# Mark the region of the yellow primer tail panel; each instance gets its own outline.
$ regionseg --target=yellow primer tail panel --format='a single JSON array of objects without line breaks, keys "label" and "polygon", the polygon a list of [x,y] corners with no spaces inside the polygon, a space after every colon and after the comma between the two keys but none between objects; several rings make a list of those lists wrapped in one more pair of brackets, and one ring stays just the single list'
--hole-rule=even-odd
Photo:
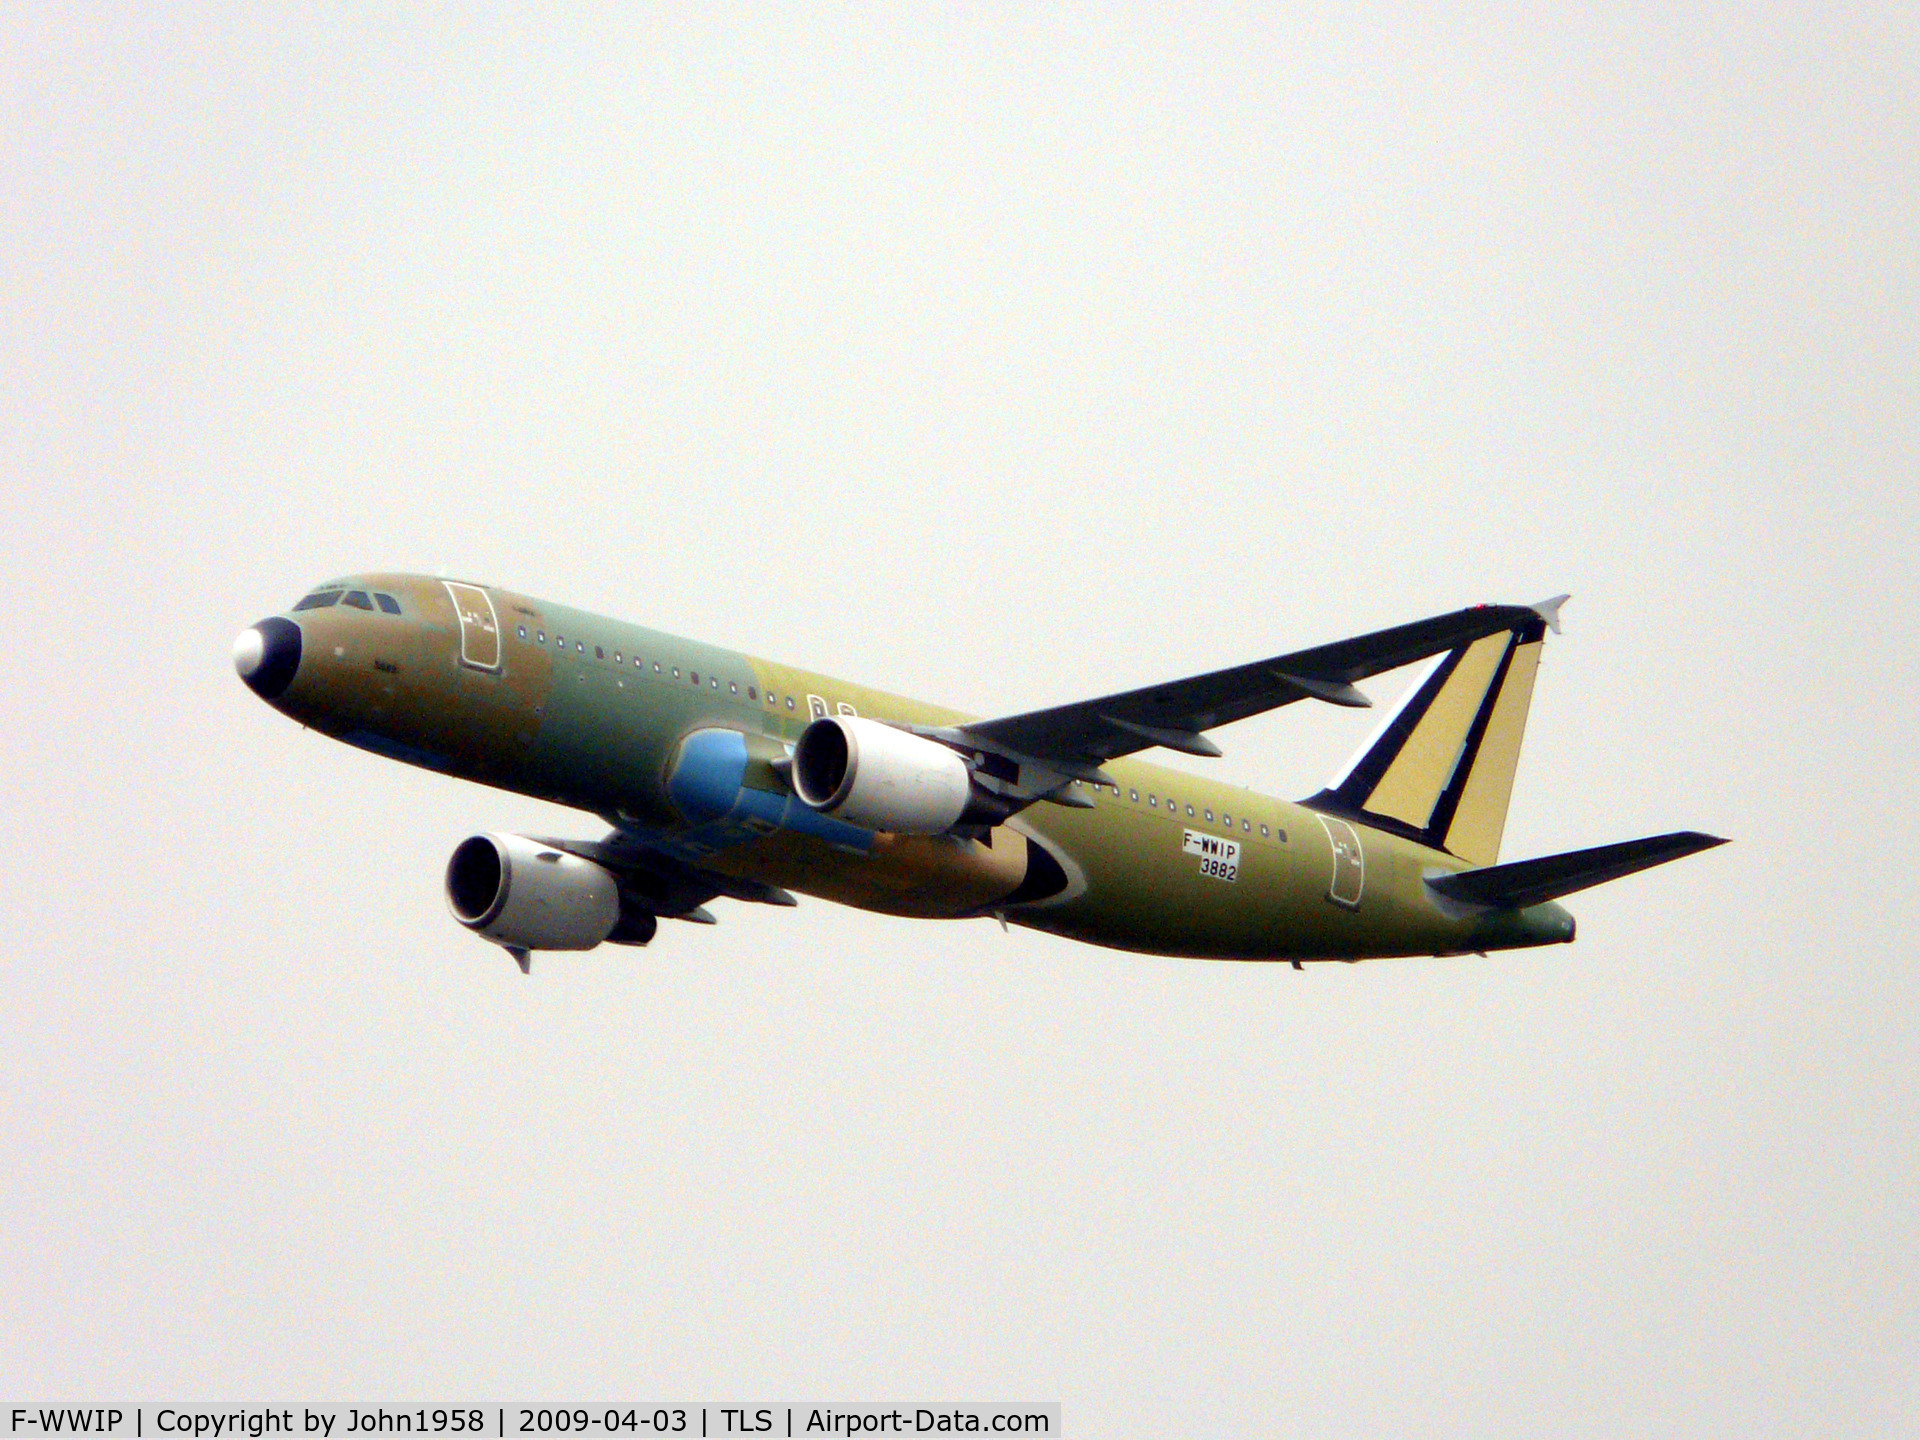
[{"label": "yellow primer tail panel", "polygon": [[1510,635],[1502,634],[1481,639],[1467,647],[1363,804],[1369,812],[1400,821],[1418,830],[1426,829],[1459,761],[1494,675],[1510,646]]},{"label": "yellow primer tail panel", "polygon": [[1519,644],[1510,660],[1504,685],[1500,688],[1487,726],[1463,788],[1443,848],[1477,866],[1492,865],[1497,859],[1543,643]]},{"label": "yellow primer tail panel", "polygon": [[1545,630],[1558,602],[1551,602],[1533,619],[1508,631],[1484,637],[1452,650],[1415,685],[1366,748],[1328,788],[1305,802],[1314,808],[1406,836],[1480,866],[1497,860]]}]

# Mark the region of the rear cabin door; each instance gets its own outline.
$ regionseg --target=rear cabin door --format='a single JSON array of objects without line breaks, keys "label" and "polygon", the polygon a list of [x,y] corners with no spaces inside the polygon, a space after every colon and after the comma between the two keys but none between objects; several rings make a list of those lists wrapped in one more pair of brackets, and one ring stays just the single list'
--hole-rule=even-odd
[{"label": "rear cabin door", "polygon": [[490,595],[480,587],[443,580],[454,605],[461,626],[461,662],[471,668],[498,672],[501,668],[501,641],[497,617]]},{"label": "rear cabin door", "polygon": [[1322,815],[1317,817],[1327,832],[1332,852],[1332,870],[1328,894],[1330,900],[1347,908],[1358,909],[1364,886],[1364,856],[1359,837],[1354,827],[1344,820]]}]

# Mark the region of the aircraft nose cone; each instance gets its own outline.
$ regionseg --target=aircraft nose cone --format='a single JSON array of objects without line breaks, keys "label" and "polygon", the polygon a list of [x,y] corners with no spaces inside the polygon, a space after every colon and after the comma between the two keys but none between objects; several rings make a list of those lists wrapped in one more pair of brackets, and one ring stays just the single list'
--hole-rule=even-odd
[{"label": "aircraft nose cone", "polygon": [[251,677],[259,668],[264,658],[265,648],[264,637],[257,628],[250,627],[239,634],[233,644],[233,659],[236,671],[243,680]]},{"label": "aircraft nose cone", "polygon": [[236,671],[249,687],[263,699],[271,700],[288,689],[299,667],[301,655],[301,632],[298,624],[281,617],[274,617],[262,621],[240,633],[233,644],[233,658]]}]

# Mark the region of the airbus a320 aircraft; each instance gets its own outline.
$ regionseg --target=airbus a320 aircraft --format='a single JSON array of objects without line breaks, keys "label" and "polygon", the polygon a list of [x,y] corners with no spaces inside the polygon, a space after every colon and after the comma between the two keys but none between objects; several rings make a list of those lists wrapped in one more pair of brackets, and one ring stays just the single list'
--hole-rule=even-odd
[{"label": "airbus a320 aircraft", "polygon": [[[257,696],[304,725],[383,756],[591,812],[612,828],[590,841],[481,833],[454,848],[444,882],[453,916],[530,968],[530,953],[649,943],[661,917],[711,924],[714,898],[792,906],[795,891],[894,915],[932,918],[993,917],[1106,947],[1173,956],[1292,961],[1470,953],[1572,941],[1576,925],[1557,897],[1724,842],[1687,831],[1504,865],[1496,862],[1543,638],[1565,596],[1535,606],[1482,606],[1194,677],[1052,708],[986,720],[490,587],[405,574],[368,574],[327,583],[236,638],[234,665]],[[1316,795],[1294,804],[1129,758],[1153,747],[1218,757],[1205,731],[1302,699],[1364,707],[1356,681],[1423,660],[1426,669],[1352,763]]]}]

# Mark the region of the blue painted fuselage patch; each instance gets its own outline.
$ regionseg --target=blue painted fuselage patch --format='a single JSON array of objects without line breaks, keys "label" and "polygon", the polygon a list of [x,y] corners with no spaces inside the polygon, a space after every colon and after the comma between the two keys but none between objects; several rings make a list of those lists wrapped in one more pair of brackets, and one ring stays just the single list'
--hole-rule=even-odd
[{"label": "blue painted fuselage patch", "polygon": [[717,728],[696,731],[685,739],[667,783],[668,796],[690,826],[663,839],[663,845],[706,855],[760,838],[779,828],[806,835],[842,848],[867,853],[874,844],[874,832],[818,814],[790,794],[775,794],[744,785],[749,758],[745,736],[737,730]]}]

